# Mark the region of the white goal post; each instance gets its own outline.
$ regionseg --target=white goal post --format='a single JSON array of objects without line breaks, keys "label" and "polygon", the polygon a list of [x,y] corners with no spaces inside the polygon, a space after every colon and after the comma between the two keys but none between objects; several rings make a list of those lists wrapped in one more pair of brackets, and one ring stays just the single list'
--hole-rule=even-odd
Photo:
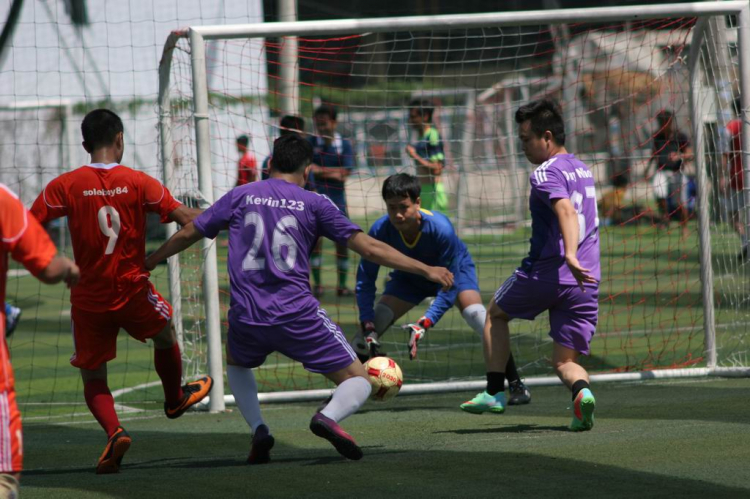
[{"label": "white goal post", "polygon": [[[528,25],[564,25],[572,23],[595,23],[683,17],[695,17],[699,20],[692,29],[691,52],[689,70],[691,86],[690,111],[696,162],[696,206],[701,266],[700,270],[706,368],[664,370],[657,373],[627,373],[619,375],[619,379],[644,379],[668,376],[748,375],[747,367],[718,368],[715,338],[714,298],[709,210],[707,194],[709,190],[703,151],[703,103],[698,92],[692,92],[699,84],[698,60],[709,19],[715,16],[736,16],[738,20],[739,86],[742,125],[741,134],[743,144],[750,145],[750,6],[747,1],[729,1],[618,7],[533,11],[329,21],[263,23],[246,25],[196,26],[172,34],[166,42],[160,66],[159,103],[159,126],[162,164],[165,182],[169,189],[174,169],[174,149],[172,131],[171,65],[173,51],[181,39],[189,38],[192,84],[192,116],[195,133],[195,151],[199,183],[197,189],[200,199],[207,205],[214,202],[214,188],[212,179],[209,119],[209,94],[206,63],[206,42],[210,40],[259,39],[274,37],[322,36],[403,31],[413,32],[440,29],[497,28]],[[209,404],[210,411],[223,411],[225,403],[223,376],[219,285],[216,243],[204,240],[203,287],[206,332],[208,339],[208,371],[215,381]],[[169,263],[170,288],[178,332],[181,336],[179,258],[174,256]],[[483,382],[456,383],[405,386],[404,393],[426,393],[434,390],[471,389],[482,386]],[[745,222],[750,233],[750,148],[745,146],[742,151],[744,170],[744,200],[748,211]],[[264,401],[319,398],[328,391],[313,391],[305,393],[265,395]],[[600,375],[605,379],[618,379],[618,375]]]}]

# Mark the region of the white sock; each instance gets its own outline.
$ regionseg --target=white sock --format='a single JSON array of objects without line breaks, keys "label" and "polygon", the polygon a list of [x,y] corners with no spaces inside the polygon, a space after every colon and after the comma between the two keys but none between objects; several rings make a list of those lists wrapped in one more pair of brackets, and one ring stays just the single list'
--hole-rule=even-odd
[{"label": "white sock", "polygon": [[227,378],[239,410],[254,433],[260,424],[265,424],[262,418],[258,396],[257,386],[254,375],[251,369],[233,365],[227,365]]},{"label": "white sock", "polygon": [[332,396],[331,400],[321,412],[325,416],[333,420],[338,423],[356,412],[365,402],[371,394],[371,385],[364,377],[356,376],[346,380],[337,387]]},{"label": "white sock", "polygon": [[462,311],[462,315],[468,325],[479,335],[480,339],[484,337],[484,328],[486,317],[486,308],[481,304],[474,304],[468,306]]}]

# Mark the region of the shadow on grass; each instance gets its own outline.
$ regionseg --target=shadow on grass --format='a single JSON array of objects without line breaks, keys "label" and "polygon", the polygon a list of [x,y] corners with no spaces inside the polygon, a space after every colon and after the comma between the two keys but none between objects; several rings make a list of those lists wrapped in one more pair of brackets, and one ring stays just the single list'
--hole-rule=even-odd
[{"label": "shadow on grass", "polygon": [[[356,463],[337,456],[329,446],[301,449],[282,441],[274,450],[272,463],[262,466],[245,466],[245,438],[233,433],[173,433],[139,430],[133,447],[126,457],[121,474],[96,476],[91,467],[63,466],[93,460],[102,440],[99,430],[68,427],[48,427],[58,435],[54,441],[31,431],[29,451],[44,449],[44,454],[31,459],[37,467],[24,473],[23,483],[24,497],[108,497],[144,499],[154,497],[281,497],[330,498],[359,496],[440,497],[494,497],[501,491],[503,497],[553,497],[570,490],[574,478],[576,497],[633,497],[658,495],[664,497],[738,497],[747,495],[748,489],[588,462],[583,460],[558,458],[525,452],[491,451],[486,443],[481,446],[466,442],[472,450],[424,449],[412,450],[365,447],[365,459]],[[485,430],[455,431],[457,437],[487,432],[528,432],[561,431],[561,426],[505,425]],[[424,446],[426,435],[415,443]],[[42,437],[48,445],[42,448]],[[385,479],[373,481],[378,475]],[[513,477],[504,481],[498,477]]]},{"label": "shadow on grass", "polygon": [[568,427],[563,425],[559,426],[548,426],[532,424],[513,424],[509,425],[494,426],[490,428],[479,428],[436,431],[432,433],[438,434],[451,433],[459,435],[484,434],[509,433],[537,433],[560,432],[569,432]]}]

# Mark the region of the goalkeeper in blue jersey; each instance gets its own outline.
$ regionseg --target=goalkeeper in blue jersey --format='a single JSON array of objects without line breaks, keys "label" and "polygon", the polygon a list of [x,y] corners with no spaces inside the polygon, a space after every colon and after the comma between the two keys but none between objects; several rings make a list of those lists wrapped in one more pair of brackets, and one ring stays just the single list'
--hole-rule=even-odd
[{"label": "goalkeeper in blue jersey", "polygon": [[[416,177],[402,173],[387,177],[381,192],[389,214],[377,220],[368,231],[370,236],[391,246],[408,256],[429,265],[440,265],[448,268],[455,276],[454,286],[446,291],[421,277],[394,270],[378,303],[374,305],[379,264],[362,259],[357,272],[356,297],[360,313],[361,329],[351,342],[362,362],[380,354],[380,339],[388,327],[427,297],[436,297],[419,322],[402,326],[410,333],[409,344],[410,358],[416,358],[418,342],[441,318],[453,305],[457,305],[468,325],[483,339],[486,311],[481,299],[474,263],[465,245],[456,234],[450,220],[441,213],[420,208],[420,184]],[[510,389],[509,406],[530,403],[530,394],[518,375],[512,355],[505,369]]]}]

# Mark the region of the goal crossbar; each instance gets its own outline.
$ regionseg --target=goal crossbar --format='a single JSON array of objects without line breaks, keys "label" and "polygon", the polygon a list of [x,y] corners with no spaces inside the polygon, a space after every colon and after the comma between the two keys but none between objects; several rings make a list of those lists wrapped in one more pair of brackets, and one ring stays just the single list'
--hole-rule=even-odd
[{"label": "goal crossbar", "polygon": [[622,7],[601,7],[585,9],[563,9],[472,14],[394,17],[371,19],[358,19],[264,23],[237,25],[214,25],[190,27],[189,30],[200,34],[205,40],[262,37],[328,35],[335,35],[354,32],[384,32],[404,30],[461,29],[488,27],[518,26],[530,24],[564,24],[576,22],[589,22],[632,21],[667,17],[728,15],[737,14],[749,5],[744,1],[724,2],[650,5]]}]

